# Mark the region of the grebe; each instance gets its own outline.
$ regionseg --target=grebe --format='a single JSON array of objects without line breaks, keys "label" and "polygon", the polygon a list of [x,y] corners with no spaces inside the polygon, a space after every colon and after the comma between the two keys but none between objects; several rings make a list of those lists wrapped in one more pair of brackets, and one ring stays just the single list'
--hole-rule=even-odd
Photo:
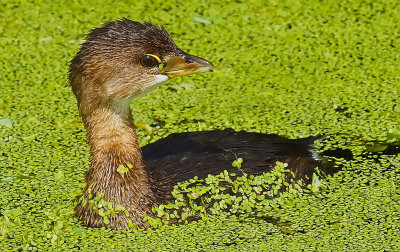
[{"label": "grebe", "polygon": [[[330,166],[315,157],[312,150],[312,144],[316,138],[288,139],[279,136],[228,130],[172,134],[165,138],[146,146],[141,150],[138,143],[130,107],[131,100],[151,90],[170,78],[208,71],[214,67],[211,63],[204,59],[186,53],[179,49],[165,29],[146,22],[142,23],[125,19],[107,22],[102,27],[91,30],[75,57],[70,61],[69,79],[72,90],[77,99],[79,111],[87,131],[91,157],[91,168],[85,179],[86,185],[81,199],[76,207],[77,216],[86,226],[116,229],[128,229],[131,223],[144,228],[149,226],[142,219],[143,214],[152,215],[151,208],[172,199],[171,192],[175,183],[195,177],[204,178],[209,174],[217,174],[224,170],[237,171],[232,167],[232,163],[238,156],[244,159],[242,171],[254,174],[271,171],[276,161],[286,162],[298,179],[310,177],[315,167],[329,170]],[[106,222],[95,205],[100,201],[116,210]]]}]

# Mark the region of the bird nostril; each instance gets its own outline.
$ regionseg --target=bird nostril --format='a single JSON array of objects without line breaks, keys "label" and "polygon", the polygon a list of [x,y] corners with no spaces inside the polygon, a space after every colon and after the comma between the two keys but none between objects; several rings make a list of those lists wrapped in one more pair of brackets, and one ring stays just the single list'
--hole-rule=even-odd
[{"label": "bird nostril", "polygon": [[195,61],[195,60],[191,58],[187,58],[187,56],[185,59],[186,63],[194,63]]}]

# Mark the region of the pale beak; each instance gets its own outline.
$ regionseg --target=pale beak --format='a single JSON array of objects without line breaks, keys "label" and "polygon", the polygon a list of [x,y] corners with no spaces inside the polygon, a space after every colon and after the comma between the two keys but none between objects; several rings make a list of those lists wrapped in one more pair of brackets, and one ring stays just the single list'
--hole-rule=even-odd
[{"label": "pale beak", "polygon": [[174,56],[167,59],[163,69],[162,69],[160,73],[166,75],[170,78],[192,74],[200,73],[205,72],[213,68],[214,68],[213,64],[206,60],[196,56],[186,54],[182,56]]}]

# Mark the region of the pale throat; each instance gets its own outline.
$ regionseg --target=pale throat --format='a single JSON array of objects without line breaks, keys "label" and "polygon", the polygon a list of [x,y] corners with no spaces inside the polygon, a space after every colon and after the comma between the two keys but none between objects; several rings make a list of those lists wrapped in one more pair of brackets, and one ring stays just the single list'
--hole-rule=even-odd
[{"label": "pale throat", "polygon": [[133,97],[135,99],[143,96],[153,91],[154,90],[163,83],[169,80],[169,77],[165,75],[161,74],[157,74],[152,81],[143,85],[141,90],[138,94]]}]

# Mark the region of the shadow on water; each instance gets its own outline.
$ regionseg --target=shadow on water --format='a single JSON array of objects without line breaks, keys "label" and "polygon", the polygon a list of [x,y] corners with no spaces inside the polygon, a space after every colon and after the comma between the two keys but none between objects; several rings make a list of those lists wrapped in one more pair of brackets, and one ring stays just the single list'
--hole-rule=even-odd
[{"label": "shadow on water", "polygon": [[326,150],[321,153],[323,155],[321,156],[330,157],[334,157],[339,159],[342,158],[346,160],[352,160],[354,157],[352,151],[348,149],[336,149],[332,150]]},{"label": "shadow on water", "polygon": [[[360,156],[367,159],[372,159],[376,160],[379,159],[383,156],[397,155],[400,154],[400,143],[396,143],[394,144],[390,143],[376,142],[365,144],[365,150]],[[329,149],[331,150],[326,150],[321,153],[322,156],[328,158],[333,157],[339,159],[343,159],[348,161],[353,160],[355,155],[351,150],[347,149]]]},{"label": "shadow on water", "polygon": [[371,148],[367,152],[368,154],[381,155],[395,155],[400,154],[400,145],[384,144],[379,143],[379,146],[384,150],[375,150]]},{"label": "shadow on water", "polygon": [[[396,144],[391,143],[376,142],[366,145],[366,151],[363,152],[360,156],[365,159],[368,160],[372,160],[375,162],[381,162],[389,156],[395,156],[400,155],[400,143],[398,142],[394,143]],[[388,169],[392,169],[391,165]],[[385,168],[383,171],[386,170]]]},{"label": "shadow on water", "polygon": [[[376,142],[372,143],[365,144],[365,150],[360,156],[366,159],[372,159],[377,162],[385,156],[394,156],[400,154],[400,143],[396,142],[395,144],[391,143]],[[260,216],[253,216],[253,218],[273,224],[281,229],[282,233],[286,235],[292,235],[296,233],[305,233],[305,230],[292,230],[290,222],[283,222],[278,218],[266,216],[258,217]],[[339,159],[343,159],[347,161],[351,161],[356,157],[351,150],[347,149],[342,149],[333,149],[322,151],[321,155],[329,160],[332,160],[332,158]],[[341,170],[341,165],[338,165],[332,171],[326,175],[331,175]]]}]

